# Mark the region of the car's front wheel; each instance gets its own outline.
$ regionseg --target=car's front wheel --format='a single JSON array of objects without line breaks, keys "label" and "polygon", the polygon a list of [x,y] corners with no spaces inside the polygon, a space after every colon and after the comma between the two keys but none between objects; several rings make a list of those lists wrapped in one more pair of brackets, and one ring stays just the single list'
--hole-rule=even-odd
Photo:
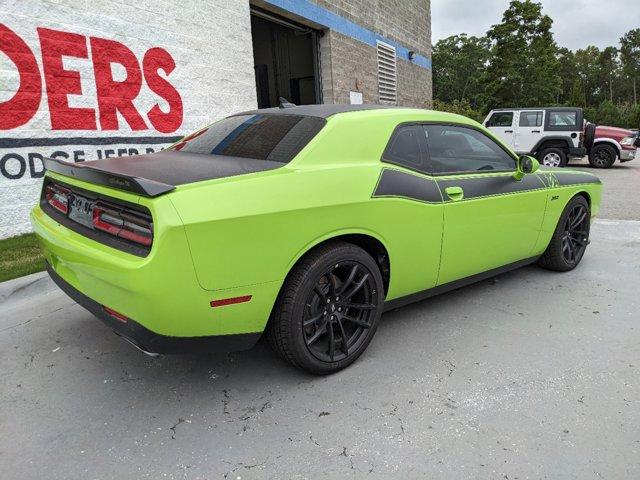
[{"label": "car's front wheel", "polygon": [[539,260],[540,266],[547,269],[564,272],[574,269],[580,262],[589,243],[590,223],[591,212],[587,200],[580,194],[571,199],[563,211],[548,247]]},{"label": "car's front wheel", "polygon": [[276,303],[267,331],[269,342],[278,354],[293,365],[315,374],[329,374],[345,368],[357,359],[367,347],[374,335],[381,315],[384,298],[384,288],[381,274],[377,264],[370,255],[357,246],[342,242],[335,242],[320,247],[312,251],[297,264],[288,276]]}]

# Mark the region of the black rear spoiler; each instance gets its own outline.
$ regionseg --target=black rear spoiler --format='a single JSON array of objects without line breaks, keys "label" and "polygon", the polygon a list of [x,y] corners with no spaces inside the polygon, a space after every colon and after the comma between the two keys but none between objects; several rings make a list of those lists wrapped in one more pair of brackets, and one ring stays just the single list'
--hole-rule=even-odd
[{"label": "black rear spoiler", "polygon": [[148,197],[156,197],[174,190],[176,186],[143,178],[120,174],[112,173],[96,168],[92,167],[90,163],[74,163],[52,158],[44,158],[43,162],[45,169],[65,176],[79,179],[92,183],[106,186],[117,189],[134,193]]}]

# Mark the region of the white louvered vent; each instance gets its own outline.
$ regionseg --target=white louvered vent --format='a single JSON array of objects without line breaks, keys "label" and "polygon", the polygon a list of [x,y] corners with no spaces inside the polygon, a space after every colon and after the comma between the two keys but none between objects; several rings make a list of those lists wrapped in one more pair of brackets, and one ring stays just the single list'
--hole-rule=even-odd
[{"label": "white louvered vent", "polygon": [[379,101],[382,103],[396,104],[397,96],[397,82],[396,59],[396,52],[395,47],[377,40],[378,83],[379,89]]}]

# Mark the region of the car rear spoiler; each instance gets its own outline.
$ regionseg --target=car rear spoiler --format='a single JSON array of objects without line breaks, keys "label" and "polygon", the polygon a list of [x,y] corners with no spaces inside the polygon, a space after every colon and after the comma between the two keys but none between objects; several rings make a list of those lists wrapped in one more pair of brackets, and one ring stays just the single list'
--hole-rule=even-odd
[{"label": "car rear spoiler", "polygon": [[88,182],[138,194],[147,197],[156,197],[169,192],[175,189],[175,185],[171,185],[153,180],[121,174],[111,173],[107,171],[92,167],[89,163],[74,163],[52,158],[44,158],[43,162],[45,169],[65,176],[80,179]]}]

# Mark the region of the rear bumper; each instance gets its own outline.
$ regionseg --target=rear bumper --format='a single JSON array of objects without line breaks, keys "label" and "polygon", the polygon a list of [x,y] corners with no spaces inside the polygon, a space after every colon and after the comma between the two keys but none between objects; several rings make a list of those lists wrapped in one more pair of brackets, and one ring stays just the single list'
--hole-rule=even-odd
[{"label": "rear bumper", "polygon": [[636,155],[636,149],[629,150],[625,149],[621,149],[620,154],[620,161],[623,162],[629,161],[634,159]]},{"label": "rear bumper", "polygon": [[150,330],[133,320],[129,319],[125,322],[117,319],[106,313],[102,305],[82,293],[67,282],[59,275],[55,271],[47,261],[45,264],[48,274],[61,290],[76,302],[97,317],[117,334],[147,353],[162,354],[189,353],[203,353],[237,351],[249,349],[254,346],[260,337],[260,333],[236,334],[196,337],[175,337],[158,334]]}]

